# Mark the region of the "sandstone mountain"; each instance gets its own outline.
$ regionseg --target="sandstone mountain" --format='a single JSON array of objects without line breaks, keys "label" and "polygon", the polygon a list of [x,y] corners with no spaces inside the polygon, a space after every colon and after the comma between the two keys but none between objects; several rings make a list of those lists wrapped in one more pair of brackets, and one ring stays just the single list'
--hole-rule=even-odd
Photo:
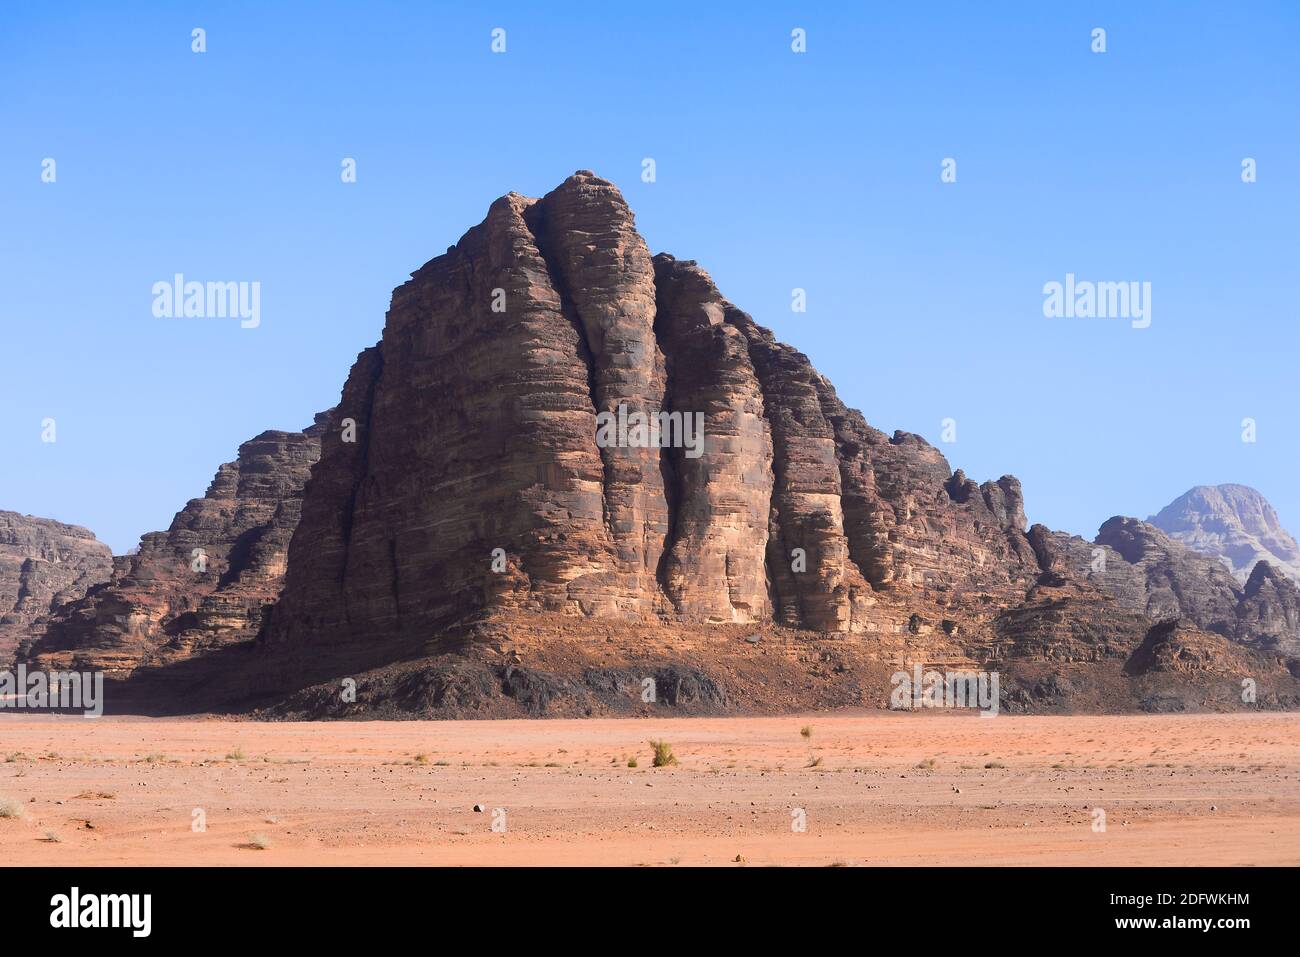
[{"label": "sandstone mountain", "polygon": [[1241,586],[1220,562],[1172,539],[1153,525],[1133,518],[1113,517],[1102,526],[1093,544],[1037,525],[1030,531],[1045,568],[1086,583],[1123,606],[1155,621],[1183,620],[1245,646],[1272,649],[1292,658],[1300,651],[1300,588],[1265,561],[1258,562],[1246,586]]},{"label": "sandstone mountain", "polygon": [[1282,526],[1272,505],[1256,489],[1236,484],[1194,487],[1148,520],[1176,540],[1223,562],[1243,586],[1248,581],[1257,562],[1266,561],[1276,570],[1300,583],[1300,546],[1292,535]]},{"label": "sandstone mountain", "polygon": [[62,604],[84,595],[91,586],[108,579],[112,571],[113,561],[110,549],[86,529],[46,519],[0,510],[0,668],[6,668],[20,641],[39,631],[44,620]]},{"label": "sandstone mountain", "polygon": [[143,535],[138,553],[119,559],[110,579],[56,611],[41,629],[27,656],[31,663],[50,669],[74,664],[101,669],[110,677],[125,677],[141,666],[182,660],[256,637],[266,607],[276,599],[282,585],[288,542],[299,520],[302,490],[310,469],[319,456],[320,435],[328,416],[324,413],[303,433],[267,431],[241,445],[235,461],[221,465],[204,497],[192,500],[178,513],[167,531]]},{"label": "sandstone mountain", "polygon": [[[357,360],[337,413],[356,422],[355,443],[329,429],[290,552],[285,589],[266,639],[308,661],[368,662],[431,651],[446,630],[472,620],[521,612],[697,625],[773,622],[818,633],[894,632],[898,610],[876,608],[879,588],[913,594],[926,603],[974,609],[1019,598],[1039,570],[1027,538],[1019,483],[1009,476],[981,486],[952,471],[941,454],[916,435],[880,433],[844,405],[803,354],[781,344],[723,296],[697,264],[649,253],[617,188],[584,171],[538,201],[512,193],[493,204],[485,221],[395,292],[382,341]],[[704,454],[692,459],[683,448],[599,447],[598,414],[702,415]]]},{"label": "sandstone mountain", "polygon": [[[998,670],[1005,706],[1014,710],[1242,708],[1241,680],[1256,680],[1262,706],[1300,707],[1295,585],[1266,566],[1244,587],[1221,565],[1135,519],[1112,518],[1093,543],[1027,523],[1018,480],[973,481],[918,435],[877,431],[798,353],[725,298],[697,263],[650,252],[617,188],[584,170],[538,200],[512,193],[492,203],[486,219],[395,290],[380,341],[357,357],[334,412],[300,437],[271,432],[252,441],[166,532],[147,536],[133,565],[58,615],[28,653],[31,662],[109,668],[118,680],[111,700],[164,710],[251,709],[268,716],[478,716],[730,711],[888,705],[891,674],[914,661],[934,668]],[[209,572],[193,573],[191,554],[205,548]]]}]

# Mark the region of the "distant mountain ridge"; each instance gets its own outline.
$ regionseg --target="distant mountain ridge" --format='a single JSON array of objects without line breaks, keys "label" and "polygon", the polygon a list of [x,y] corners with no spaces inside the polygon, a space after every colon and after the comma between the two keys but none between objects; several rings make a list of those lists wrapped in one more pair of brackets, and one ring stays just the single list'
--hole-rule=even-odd
[{"label": "distant mountain ridge", "polygon": [[1264,560],[1294,581],[1300,582],[1300,543],[1282,526],[1274,508],[1260,492],[1247,486],[1236,484],[1223,484],[1215,486],[1195,486],[1147,520],[1175,540],[1225,563],[1237,580],[1244,585],[1257,562]]}]

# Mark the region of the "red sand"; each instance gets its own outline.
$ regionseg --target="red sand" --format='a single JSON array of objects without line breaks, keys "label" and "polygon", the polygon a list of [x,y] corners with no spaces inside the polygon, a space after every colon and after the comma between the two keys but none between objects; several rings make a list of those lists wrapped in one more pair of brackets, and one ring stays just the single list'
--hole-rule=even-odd
[{"label": "red sand", "polygon": [[[424,722],[262,723],[202,720],[0,717],[0,796],[22,805],[22,817],[0,817],[0,852],[8,864],[670,864],[809,864],[1300,864],[1300,714],[1062,717],[907,715],[838,712],[800,717]],[[670,741],[679,765],[651,768],[651,738]],[[1095,808],[1106,812],[1106,831],[1093,831]],[[192,830],[195,809],[202,809],[207,829]],[[806,831],[791,829],[802,809]]]}]

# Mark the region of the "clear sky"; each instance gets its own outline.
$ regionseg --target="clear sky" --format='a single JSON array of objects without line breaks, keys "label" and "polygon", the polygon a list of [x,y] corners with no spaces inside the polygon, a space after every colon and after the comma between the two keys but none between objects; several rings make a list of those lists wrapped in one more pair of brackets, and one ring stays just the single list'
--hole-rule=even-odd
[{"label": "clear sky", "polygon": [[[0,20],[0,507],[86,525],[120,553],[199,494],[241,442],[267,428],[298,429],[335,402],[355,353],[378,340],[392,288],[481,220],[492,199],[511,190],[538,196],[584,167],[621,185],[652,250],[701,261],[727,296],[804,353],[878,429],[918,431],[979,481],[1012,472],[1023,480],[1029,519],[1090,537],[1114,513],[1147,517],[1192,485],[1238,482],[1259,488],[1300,534],[1300,332],[1300,5],[1289,3],[708,4],[704,3],[3,4]],[[180,272],[193,279],[261,282],[261,324],[154,317],[152,286]],[[1043,285],[1066,277],[1152,283],[1150,328],[1121,319],[1045,318]],[[357,183],[340,182],[342,158],[357,159]],[[807,313],[791,311],[792,288],[807,289]],[[206,29],[207,53],[191,52],[192,28]],[[1242,158],[1256,159],[1258,182],[1242,183]],[[793,28],[807,30],[807,53],[790,51]],[[1243,418],[1257,420],[1257,442],[1241,442]],[[957,182],[941,183],[941,162],[956,159]],[[490,51],[494,27],[506,29],[506,53]],[[1093,28],[1106,29],[1106,53],[1091,52]],[[956,442],[941,443],[943,419],[956,419]],[[643,158],[656,160],[657,181],[641,182]],[[56,442],[41,442],[44,418],[56,420]],[[55,159],[56,182],[42,182],[43,159]]]}]

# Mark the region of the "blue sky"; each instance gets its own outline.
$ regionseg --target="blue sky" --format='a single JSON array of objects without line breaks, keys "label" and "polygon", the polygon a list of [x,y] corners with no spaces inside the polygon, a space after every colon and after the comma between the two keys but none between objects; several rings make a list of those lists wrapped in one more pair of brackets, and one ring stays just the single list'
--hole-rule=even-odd
[{"label": "blue sky", "polygon": [[[1192,485],[1237,481],[1260,489],[1300,534],[1300,377],[1296,377],[1300,291],[1300,8],[1293,4],[653,4],[4,4],[0,20],[0,507],[87,525],[120,553],[199,494],[242,441],[267,428],[298,429],[335,401],[355,354],[378,339],[392,288],[482,219],[492,199],[511,190],[539,196],[578,168],[590,168],[621,185],[652,250],[701,261],[727,296],[808,356],[876,428],[920,432],[978,480],[1014,473],[1024,482],[1029,519],[1090,537],[1114,513],[1147,517]],[[151,286],[179,271],[192,279],[260,281],[262,323],[154,318]],[[1083,279],[1152,283],[1152,322],[1044,318],[1042,286],[1070,272]],[[341,158],[357,159],[358,182],[340,182]],[[792,28],[807,30],[807,54],[790,52]],[[1092,28],[1107,29],[1107,53],[1090,52]],[[1256,158],[1258,183],[1241,182],[1242,158]],[[791,312],[792,288],[807,289],[808,312]],[[192,28],[207,30],[207,53],[191,53]],[[957,182],[939,182],[943,158],[957,160]],[[490,52],[492,28],[506,29],[506,54]],[[1258,441],[1241,442],[1242,418],[1257,419]],[[957,442],[940,443],[942,419],[957,420]],[[642,158],[656,159],[657,182],[640,181]],[[40,441],[44,418],[56,419],[57,442]],[[45,157],[56,159],[57,182],[40,181]]]}]

